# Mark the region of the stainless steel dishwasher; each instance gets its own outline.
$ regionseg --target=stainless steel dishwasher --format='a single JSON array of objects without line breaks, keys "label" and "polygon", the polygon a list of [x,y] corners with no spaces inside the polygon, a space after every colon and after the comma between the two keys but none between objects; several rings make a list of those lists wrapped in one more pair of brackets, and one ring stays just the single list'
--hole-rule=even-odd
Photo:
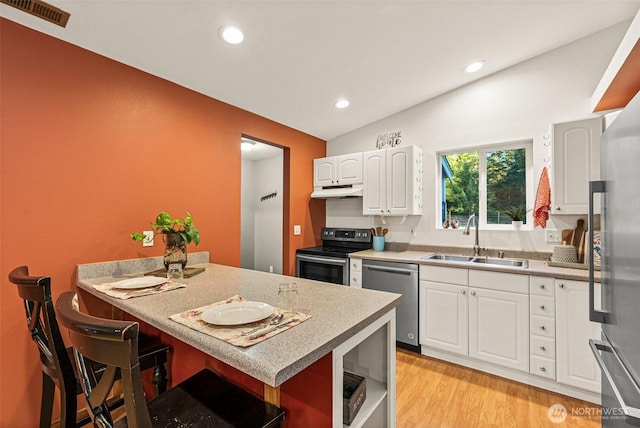
[{"label": "stainless steel dishwasher", "polygon": [[419,301],[418,297],[419,289],[418,268],[417,264],[377,261],[364,259],[362,265],[362,288],[403,294],[403,298],[396,309],[396,338],[398,345],[404,348],[419,352],[418,333],[418,307]]}]

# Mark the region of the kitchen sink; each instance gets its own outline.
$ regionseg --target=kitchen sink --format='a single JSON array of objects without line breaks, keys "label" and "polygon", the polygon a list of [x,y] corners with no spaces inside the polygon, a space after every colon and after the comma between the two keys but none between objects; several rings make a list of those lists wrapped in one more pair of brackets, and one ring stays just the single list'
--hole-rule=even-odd
[{"label": "kitchen sink", "polygon": [[456,262],[466,262],[483,264],[487,265],[504,266],[515,267],[528,268],[528,261],[523,259],[508,259],[484,257],[468,256],[457,255],[439,254],[430,254],[432,255],[422,256],[421,259],[426,260],[432,260]]},{"label": "kitchen sink", "polygon": [[422,257],[422,259],[427,260],[438,260],[447,261],[464,262],[468,262],[472,261],[475,257],[469,256],[452,255],[436,254],[432,254],[427,256]]},{"label": "kitchen sink", "polygon": [[470,261],[473,263],[480,263],[490,265],[506,266],[519,267],[528,268],[528,260],[515,260],[495,258],[481,257],[477,257]]}]

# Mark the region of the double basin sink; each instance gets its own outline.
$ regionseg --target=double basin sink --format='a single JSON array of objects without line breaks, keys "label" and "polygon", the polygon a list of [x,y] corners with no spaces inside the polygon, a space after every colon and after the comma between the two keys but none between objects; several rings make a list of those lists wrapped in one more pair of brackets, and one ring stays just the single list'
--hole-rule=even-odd
[{"label": "double basin sink", "polygon": [[431,254],[420,258],[424,260],[435,260],[455,262],[464,262],[482,264],[488,265],[505,266],[513,267],[528,268],[528,261],[523,259],[510,259],[494,258],[475,256],[447,255],[443,254]]}]

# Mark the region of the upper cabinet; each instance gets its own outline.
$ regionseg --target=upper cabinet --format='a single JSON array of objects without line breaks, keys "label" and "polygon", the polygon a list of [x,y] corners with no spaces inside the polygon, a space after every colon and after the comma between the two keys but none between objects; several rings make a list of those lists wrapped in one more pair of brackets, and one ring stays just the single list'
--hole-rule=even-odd
[{"label": "upper cabinet", "polygon": [[[552,189],[551,193],[553,214],[587,214],[589,199],[589,181],[600,180],[600,141],[603,125],[602,119],[598,117],[574,122],[552,124]],[[595,209],[600,205],[596,204]]]},{"label": "upper cabinet", "polygon": [[601,111],[625,107],[640,89],[640,56],[640,10],[632,22],[593,94],[591,100],[592,111]]},{"label": "upper cabinet", "polygon": [[363,182],[362,153],[351,154],[315,159],[314,162],[314,187],[341,186],[339,185],[360,184]]},{"label": "upper cabinet", "polygon": [[423,174],[423,152],[418,146],[400,146],[384,150],[376,150],[363,153],[363,171],[364,175],[363,204],[363,215],[384,215],[388,216],[421,215],[423,206],[422,196],[423,184],[422,178]]}]

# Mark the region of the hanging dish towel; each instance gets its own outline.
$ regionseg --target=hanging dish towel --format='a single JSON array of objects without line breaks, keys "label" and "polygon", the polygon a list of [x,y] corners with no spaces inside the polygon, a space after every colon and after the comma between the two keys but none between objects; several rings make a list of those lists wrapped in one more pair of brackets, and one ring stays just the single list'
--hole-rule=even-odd
[{"label": "hanging dish towel", "polygon": [[542,171],[539,182],[537,192],[533,216],[534,218],[534,228],[538,226],[545,228],[549,215],[551,201],[550,197],[551,193],[548,172],[546,165]]}]

